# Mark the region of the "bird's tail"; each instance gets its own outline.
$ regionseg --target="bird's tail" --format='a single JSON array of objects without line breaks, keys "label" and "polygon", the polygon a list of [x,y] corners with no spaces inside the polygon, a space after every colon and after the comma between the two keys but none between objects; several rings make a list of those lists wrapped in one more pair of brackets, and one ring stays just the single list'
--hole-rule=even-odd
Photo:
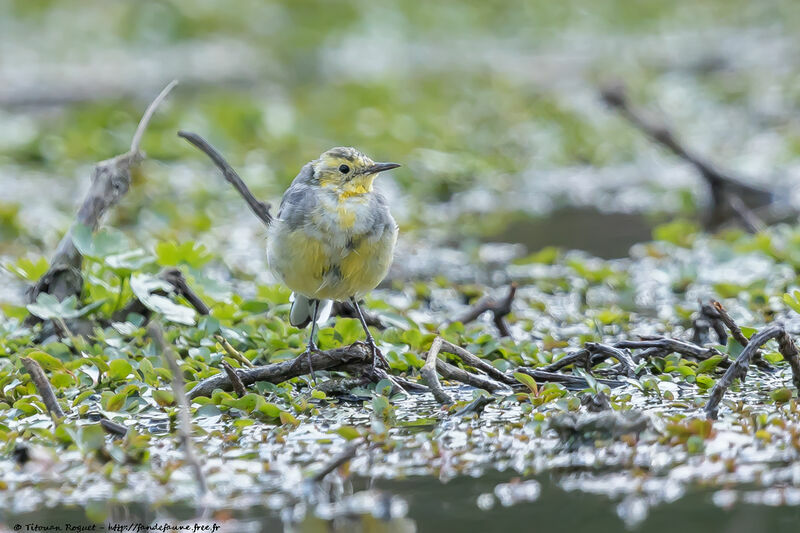
[{"label": "bird's tail", "polygon": [[[306,297],[297,293],[293,293],[291,299],[290,321],[291,325],[300,328],[305,328],[311,321],[313,317],[314,307],[315,300]],[[319,300],[319,304],[317,316],[317,324],[325,323],[330,316],[333,304],[332,300]]]}]

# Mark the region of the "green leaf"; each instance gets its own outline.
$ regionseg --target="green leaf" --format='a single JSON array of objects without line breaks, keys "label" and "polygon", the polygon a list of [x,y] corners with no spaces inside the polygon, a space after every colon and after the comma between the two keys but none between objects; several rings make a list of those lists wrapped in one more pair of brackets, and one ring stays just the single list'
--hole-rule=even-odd
[{"label": "green leaf", "polygon": [[77,306],[77,298],[73,295],[60,302],[53,296],[47,293],[43,292],[38,295],[35,303],[28,304],[27,308],[30,313],[45,320],[56,319],[54,318],[68,319],[80,317],[102,305],[105,300],[100,300],[79,309]]},{"label": "green leaf", "polygon": [[94,451],[101,449],[105,442],[104,430],[100,424],[82,426],[79,431],[79,437],[82,447],[85,452]]},{"label": "green leaf", "polygon": [[789,402],[792,398],[794,392],[790,389],[786,388],[780,388],[775,390],[770,393],[770,397],[777,403],[784,403]]},{"label": "green leaf", "polygon": [[794,291],[793,295],[785,294],[783,296],[783,301],[792,309],[796,312],[800,314],[800,291]]},{"label": "green leaf", "polygon": [[716,382],[713,378],[710,377],[706,374],[701,374],[696,377],[696,384],[700,389],[705,390],[712,388]]},{"label": "green leaf", "polygon": [[35,262],[25,256],[17,259],[14,263],[6,263],[3,265],[5,269],[25,281],[34,282],[47,272],[49,267],[48,262],[44,257],[39,257]]},{"label": "green leaf", "polygon": [[286,425],[288,424],[296,427],[299,425],[299,421],[290,413],[285,411],[282,411],[279,416],[282,425]]},{"label": "green leaf", "polygon": [[539,391],[538,386],[534,378],[527,374],[520,372],[518,372],[513,374],[516,379],[523,384],[528,387],[532,394],[538,396]]},{"label": "green leaf", "polygon": [[120,392],[108,398],[107,403],[106,401],[105,409],[109,411],[119,411],[123,407],[125,403],[127,398],[127,394],[123,392]]},{"label": "green leaf", "polygon": [[709,358],[698,363],[696,373],[699,374],[704,373],[708,373],[715,369],[725,357],[721,355],[716,355]]},{"label": "green leaf", "polygon": [[144,358],[139,361],[139,370],[142,374],[143,380],[147,385],[154,387],[158,386],[158,377],[154,370],[153,364],[148,359]]},{"label": "green leaf", "polygon": [[132,366],[126,359],[115,359],[109,362],[109,368],[107,374],[111,380],[122,380],[128,377],[133,370]]},{"label": "green leaf", "polygon": [[343,318],[339,317],[336,321],[334,328],[335,332],[340,336],[339,341],[343,344],[351,344],[365,336],[359,320],[351,318]]},{"label": "green leaf", "polygon": [[222,402],[222,405],[227,407],[234,408],[250,413],[259,410],[266,403],[264,399],[260,394],[253,393],[249,393],[244,396],[234,399],[229,399]]},{"label": "green leaf", "polygon": [[156,245],[155,250],[158,262],[161,266],[177,266],[183,264],[199,269],[213,257],[203,244],[188,241],[181,244],[170,242],[160,242]]},{"label": "green leaf", "polygon": [[276,404],[272,403],[266,403],[259,408],[259,412],[271,418],[279,418],[280,416],[281,410]]},{"label": "green leaf", "polygon": [[28,354],[28,357],[38,362],[42,369],[50,372],[58,370],[64,370],[64,364],[58,359],[49,354],[42,351],[34,351]]},{"label": "green leaf", "polygon": [[105,258],[105,262],[118,276],[126,276],[135,271],[141,270],[144,267],[154,262],[154,257],[141,249],[132,250],[112,255]]},{"label": "green leaf", "polygon": [[134,294],[144,306],[153,311],[162,315],[166,320],[186,325],[195,325],[195,310],[189,307],[175,303],[171,299],[155,292],[162,291],[168,293],[173,293],[173,287],[167,281],[145,274],[133,274],[130,280],[130,285]]},{"label": "green leaf", "polygon": [[343,426],[334,431],[339,435],[348,441],[353,440],[361,436],[360,432],[353,426]]},{"label": "green leaf", "polygon": [[157,404],[162,407],[170,406],[174,404],[174,395],[172,391],[162,389],[158,389],[153,391],[152,395]]},{"label": "green leaf", "polygon": [[125,252],[129,247],[129,243],[127,237],[121,232],[112,228],[103,228],[94,233],[90,227],[79,224],[76,224],[71,230],[71,234],[73,243],[83,256],[97,260],[101,260],[109,256]]}]

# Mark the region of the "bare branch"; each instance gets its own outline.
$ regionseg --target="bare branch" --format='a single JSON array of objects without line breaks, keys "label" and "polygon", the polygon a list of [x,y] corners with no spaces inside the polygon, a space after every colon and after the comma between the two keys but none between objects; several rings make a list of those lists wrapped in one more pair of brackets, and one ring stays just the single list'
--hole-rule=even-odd
[{"label": "bare branch", "polygon": [[[72,295],[78,296],[82,293],[83,279],[81,271],[82,257],[73,242],[72,232],[76,225],[81,225],[96,229],[105,214],[111,207],[115,206],[128,191],[131,183],[130,171],[133,166],[142,160],[142,155],[138,149],[98,163],[94,167],[91,186],[78,211],[75,224],[61,240],[52,259],[48,270],[27,292],[27,302],[35,302],[39,294],[43,292],[53,295],[57,300],[61,301]],[[153,112],[169,91],[165,89],[148,108],[137,130],[132,146],[137,146]],[[30,314],[26,320],[26,325],[32,325],[41,321],[36,317]]]},{"label": "bare branch", "polygon": [[240,397],[246,396],[247,392],[241,380],[235,370],[230,364],[225,361],[221,361],[221,365],[226,373],[232,385],[234,392]]},{"label": "bare branch", "polygon": [[[244,385],[248,386],[260,381],[264,381],[276,384],[297,377],[308,374],[309,370],[308,360],[305,354],[294,359],[236,372]],[[346,371],[355,369],[355,365],[371,363],[371,352],[369,348],[359,343],[327,351],[313,352],[311,356],[311,366],[317,371],[336,369]],[[210,396],[215,389],[232,390],[232,385],[227,375],[222,372],[198,383],[187,395],[190,400],[200,396]]]},{"label": "bare branch", "polygon": [[462,314],[448,322],[459,322],[466,324],[475,320],[487,311],[491,311],[493,316],[493,321],[498,330],[503,337],[510,337],[511,333],[504,319],[512,310],[512,304],[516,294],[517,288],[517,284],[512,282],[509,286],[508,294],[502,300],[498,301],[490,297],[481,298],[476,304]]},{"label": "bare branch", "polygon": [[311,481],[318,483],[322,481],[326,476],[355,457],[359,447],[364,443],[363,438],[351,445],[329,463],[325,466],[311,478]]},{"label": "bare branch", "polygon": [[191,433],[192,429],[188,403],[182,372],[177,362],[177,356],[172,346],[166,344],[160,324],[156,321],[149,323],[147,331],[156,346],[161,352],[172,374],[172,387],[179,411],[179,433],[187,463],[192,467],[198,486],[199,491],[202,497],[207,494],[208,488],[202,468],[195,454]]},{"label": "bare branch", "polygon": [[632,106],[628,99],[625,87],[618,83],[601,88],[601,97],[606,104],[617,111],[638,129],[655,142],[669,149],[676,155],[696,168],[709,186],[713,202],[709,223],[713,226],[717,226],[732,215],[736,216],[749,231],[755,232],[763,228],[763,224],[743,200],[747,198],[757,205],[764,205],[772,202],[774,196],[769,191],[751,186],[723,171],[708,161],[693,153],[681,143],[677,139],[667,127],[646,117]]},{"label": "bare branch", "polygon": [[420,371],[421,375],[430,388],[435,399],[442,405],[451,405],[453,402],[452,398],[444,392],[438,378],[436,370],[436,363],[438,354],[442,346],[443,339],[437,336],[433,341],[427,356],[425,363]]},{"label": "bare branch", "polygon": [[47,409],[51,416],[60,419],[65,416],[58,403],[49,381],[39,363],[35,360],[28,357],[24,357],[20,360],[30,375],[33,382]]},{"label": "bare branch", "polygon": [[800,361],[798,357],[798,351],[792,339],[781,324],[774,324],[764,328],[759,332],[753,335],[744,349],[736,360],[714,386],[705,409],[707,417],[713,419],[717,418],[718,406],[727,390],[736,378],[742,377],[750,363],[752,358],[759,348],[769,340],[776,339],[779,345],[779,351],[790,364],[793,374],[793,381],[796,388],[800,391]]},{"label": "bare branch", "polygon": [[506,385],[489,377],[475,374],[466,371],[437,358],[436,361],[436,367],[439,374],[446,379],[456,380],[474,387],[483,389],[493,393],[506,393],[510,392],[510,388]]},{"label": "bare branch", "polygon": [[254,365],[242,354],[237,350],[221,335],[216,335],[215,338],[220,344],[223,348],[231,357],[235,359],[244,366],[250,368],[254,368]]},{"label": "bare branch", "polygon": [[166,98],[172,89],[178,84],[178,80],[173,80],[168,84],[150,104],[147,108],[138,125],[136,131],[132,140],[130,152],[133,153],[138,153],[140,149],[141,140],[146,130],[153,115],[158,107]]},{"label": "bare branch", "polygon": [[247,186],[230,164],[226,161],[222,155],[201,136],[194,133],[183,131],[179,131],[177,135],[185,139],[207,155],[219,169],[222,173],[224,178],[236,189],[246,202],[252,211],[267,227],[272,223],[272,217],[269,211],[270,205],[256,199]]},{"label": "bare branch", "polygon": [[517,383],[515,379],[505,374],[489,363],[471,353],[467,350],[442,339],[441,347],[441,351],[458,356],[464,364],[471,366],[486,373],[492,378],[508,385],[513,385]]}]

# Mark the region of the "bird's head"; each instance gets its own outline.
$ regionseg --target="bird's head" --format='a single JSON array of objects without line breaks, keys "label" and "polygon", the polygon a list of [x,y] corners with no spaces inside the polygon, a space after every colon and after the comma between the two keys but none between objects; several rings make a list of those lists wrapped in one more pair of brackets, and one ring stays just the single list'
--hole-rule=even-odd
[{"label": "bird's head", "polygon": [[321,186],[336,189],[339,194],[349,196],[371,192],[374,179],[381,172],[401,166],[395,163],[377,163],[353,147],[336,147],[325,152],[316,160],[312,162],[314,177]]}]

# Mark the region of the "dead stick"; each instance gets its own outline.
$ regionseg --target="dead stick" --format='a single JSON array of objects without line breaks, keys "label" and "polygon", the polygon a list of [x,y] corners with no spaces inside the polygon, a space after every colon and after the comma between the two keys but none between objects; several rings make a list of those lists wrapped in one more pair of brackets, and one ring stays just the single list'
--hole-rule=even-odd
[{"label": "dead stick", "polygon": [[506,385],[489,377],[475,374],[459,368],[444,361],[436,358],[436,368],[438,372],[443,378],[458,381],[471,386],[489,391],[493,393],[506,393],[510,392],[510,388]]},{"label": "dead stick", "polygon": [[127,433],[127,428],[123,425],[114,422],[105,418],[100,420],[101,427],[108,433],[120,437],[124,437]]},{"label": "dead stick", "polygon": [[[303,355],[294,359],[239,371],[238,375],[245,387],[261,381],[277,384],[309,373],[308,359]],[[371,351],[360,343],[327,351],[315,352],[311,354],[311,365],[315,371],[330,370],[352,370],[355,365],[362,365],[371,361]],[[201,396],[210,396],[215,389],[232,390],[232,385],[226,373],[222,372],[214,376],[203,380],[187,393],[189,400]]]},{"label": "dead stick", "polygon": [[607,357],[612,357],[618,360],[626,369],[626,373],[628,377],[636,377],[636,366],[631,356],[625,349],[601,343],[588,342],[583,345],[594,355],[591,360],[592,364],[598,363],[602,359],[595,359],[598,355],[604,359]]},{"label": "dead stick", "polygon": [[186,460],[193,469],[201,497],[208,493],[208,488],[202,468],[195,454],[191,434],[192,430],[189,409],[182,372],[177,362],[177,357],[173,348],[166,344],[160,324],[155,321],[150,323],[147,329],[149,335],[162,354],[168,365],[172,374],[172,386],[179,410],[179,433]]},{"label": "dead stick", "polygon": [[249,368],[253,368],[254,366],[250,360],[249,360],[242,354],[237,350],[221,335],[216,335],[215,338],[229,355],[243,365]]},{"label": "dead stick", "polygon": [[755,198],[763,198],[767,201],[771,201],[771,192],[748,185],[724,172],[710,162],[693,153],[677,140],[670,130],[662,124],[658,124],[642,115],[630,104],[624,87],[620,84],[605,86],[601,91],[601,97],[607,105],[615,109],[632,124],[654,141],[669,149],[676,155],[695,167],[710,187],[713,201],[714,210],[717,214],[726,204],[742,222],[749,231],[755,232],[763,228],[763,224],[753,212],[742,201],[742,197]]},{"label": "dead stick", "polygon": [[469,309],[449,322],[460,322],[464,325],[475,320],[487,311],[491,311],[493,316],[493,320],[501,335],[505,337],[511,336],[510,331],[504,319],[512,310],[512,305],[517,289],[517,283],[510,283],[507,295],[502,300],[498,301],[490,297],[481,298],[478,302]]},{"label": "dead stick", "polygon": [[191,288],[180,270],[176,269],[171,269],[162,273],[160,277],[165,280],[173,286],[176,293],[185,298],[200,315],[208,315],[210,311],[209,307],[202,300]]},{"label": "dead stick", "polygon": [[727,390],[736,378],[741,377],[749,365],[752,358],[758,349],[768,341],[775,338],[778,342],[780,353],[789,361],[792,369],[794,386],[800,390],[800,361],[798,361],[798,351],[792,339],[781,324],[776,324],[766,327],[752,336],[742,352],[736,360],[714,386],[705,409],[707,417],[716,420],[718,412],[718,406]]},{"label": "dead stick", "polygon": [[442,405],[451,405],[453,402],[452,398],[443,390],[436,370],[436,362],[438,358],[438,354],[442,346],[443,340],[441,337],[436,337],[433,341],[425,362],[420,372],[421,375],[429,387],[435,399]]},{"label": "dead stick", "polygon": [[[719,314],[720,320],[730,331],[733,338],[743,347],[747,346],[749,341],[744,335],[740,328],[719,301],[712,301],[711,304],[718,314]],[[775,369],[767,361],[762,358],[761,351],[757,350],[753,355],[753,362],[762,369],[770,371]]]},{"label": "dead stick", "polygon": [[467,350],[442,339],[441,347],[441,351],[458,356],[464,364],[471,366],[484,372],[494,379],[506,384],[511,385],[518,383],[514,378],[507,375],[502,372],[489,363],[478,357]]},{"label": "dead stick", "polygon": [[256,199],[247,186],[230,164],[226,161],[224,157],[200,135],[194,133],[183,131],[179,131],[178,136],[182,137],[207,155],[219,169],[222,173],[224,178],[235,188],[244,199],[252,211],[267,227],[272,223],[272,217],[269,211],[270,205]]},{"label": "dead stick", "polygon": [[20,360],[30,375],[32,380],[50,415],[56,419],[60,419],[65,416],[58,403],[50,383],[39,363],[33,359],[25,357]]},{"label": "dead stick", "polygon": [[244,397],[247,393],[245,388],[235,369],[228,363],[226,361],[222,361],[221,365],[225,371],[228,377],[231,382],[234,392],[240,397]]},{"label": "dead stick", "polygon": [[710,303],[717,312],[718,312],[720,319],[730,331],[734,339],[744,348],[749,342],[742,332],[740,328],[730,316],[720,302],[714,300]]},{"label": "dead stick", "polygon": [[589,365],[590,352],[584,348],[567,354],[560,359],[545,366],[540,368],[540,370],[550,372],[555,372],[569,365],[578,365],[583,368],[587,368]]},{"label": "dead stick", "polygon": [[360,440],[350,446],[337,456],[329,463],[327,464],[311,478],[311,481],[319,483],[329,474],[352,459],[356,454],[358,449],[364,440]]},{"label": "dead stick", "polygon": [[[520,372],[528,375],[532,377],[539,383],[562,383],[566,388],[571,389],[579,390],[587,388],[588,384],[587,380],[579,376],[546,371],[537,369],[533,369],[525,367],[516,367],[513,372]],[[625,385],[625,382],[621,381],[604,379],[595,379],[598,383],[606,385],[612,388]]]},{"label": "dead stick", "polygon": [[[144,158],[139,148],[141,138],[158,104],[163,101],[176,82],[172,82],[160,93],[146,111],[140,122],[132,143],[132,150],[108,160],[97,163],[93,171],[91,186],[76,216],[76,222],[61,240],[51,262],[48,270],[26,293],[28,302],[35,302],[39,294],[44,292],[52,295],[61,301],[72,295],[80,296],[83,285],[83,278],[81,272],[82,256],[73,243],[72,233],[77,224],[96,229],[105,213],[119,202],[128,191],[131,183],[130,169]],[[27,325],[38,323],[39,319],[30,314],[26,320]]]}]

